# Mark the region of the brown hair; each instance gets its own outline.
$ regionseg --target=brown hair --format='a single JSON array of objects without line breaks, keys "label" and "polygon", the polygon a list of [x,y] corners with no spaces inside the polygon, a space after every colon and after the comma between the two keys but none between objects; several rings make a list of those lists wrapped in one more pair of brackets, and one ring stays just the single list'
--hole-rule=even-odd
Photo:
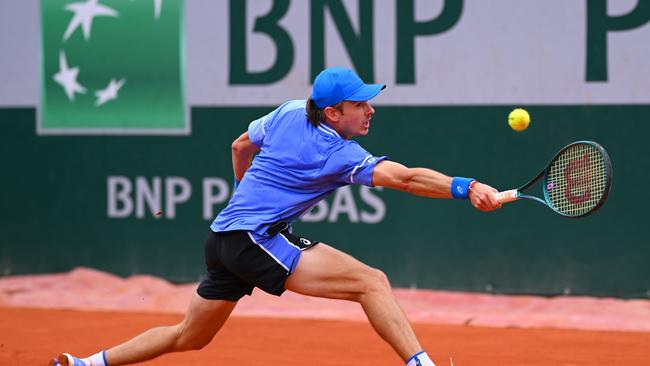
[{"label": "brown hair", "polygon": [[[318,127],[321,122],[325,121],[325,117],[324,108],[319,108],[315,102],[309,97],[306,104],[306,109],[307,117],[314,127]],[[331,106],[332,107],[342,111],[342,105],[343,101],[338,103]]]}]

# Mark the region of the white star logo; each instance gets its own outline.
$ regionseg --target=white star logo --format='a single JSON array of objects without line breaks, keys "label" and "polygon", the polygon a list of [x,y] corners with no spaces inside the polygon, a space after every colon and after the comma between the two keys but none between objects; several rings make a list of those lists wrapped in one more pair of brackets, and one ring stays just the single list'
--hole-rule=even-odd
[{"label": "white star logo", "polygon": [[53,77],[54,80],[63,87],[69,100],[73,102],[76,93],[85,93],[86,89],[81,85],[77,82],[77,78],[79,71],[78,67],[69,68],[67,62],[65,53],[61,50],[59,60],[59,71]]},{"label": "white star logo", "polygon": [[104,5],[98,4],[98,0],[88,0],[82,3],[81,2],[69,4],[65,6],[66,10],[74,12],[74,16],[69,23],[62,40],[67,41],[71,35],[75,32],[78,27],[81,26],[83,31],[84,39],[89,40],[93,19],[97,16],[107,16],[118,17],[119,13],[113,9]]},{"label": "white star logo", "polygon": [[111,79],[108,85],[105,89],[95,92],[97,99],[95,105],[100,106],[111,100],[116,99],[119,90],[124,84],[127,79],[123,79],[116,81],[115,79]]}]

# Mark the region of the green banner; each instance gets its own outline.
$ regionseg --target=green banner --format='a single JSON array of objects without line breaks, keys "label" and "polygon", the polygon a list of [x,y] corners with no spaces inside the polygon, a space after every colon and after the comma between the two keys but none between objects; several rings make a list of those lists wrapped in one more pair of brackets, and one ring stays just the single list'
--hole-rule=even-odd
[{"label": "green banner", "polygon": [[184,49],[183,0],[154,1],[90,0],[83,2],[73,2],[61,0],[41,0],[41,92],[38,131],[43,134],[189,134],[189,123],[186,115],[184,85]]},{"label": "green banner", "polygon": [[[476,212],[467,202],[427,199],[388,189],[363,189],[357,186],[338,190],[294,227],[297,232],[335,246],[386,272],[394,286],[511,293],[560,294],[564,293],[645,298],[650,287],[649,247],[650,227],[645,223],[647,200],[643,195],[643,182],[650,178],[650,169],[644,148],[650,125],[637,117],[650,114],[649,106],[531,106],[532,125],[525,132],[513,132],[506,122],[510,106],[468,107],[377,107],[370,134],[358,141],[374,155],[384,154],[409,166],[430,167],[450,175],[473,176],[503,190],[519,186],[539,172],[558,149],[571,142],[584,139],[598,141],[609,151],[614,167],[613,187],[606,204],[595,214],[583,219],[566,219],[534,202],[514,202],[493,213]],[[232,175],[230,144],[252,120],[272,110],[268,107],[210,108],[192,108],[193,130],[192,136],[36,136],[33,131],[34,109],[0,109],[0,153],[4,175],[0,183],[0,274],[20,274],[64,271],[85,265],[123,275],[146,272],[176,281],[196,281],[204,270],[203,245],[213,216],[225,206],[231,193]]]}]

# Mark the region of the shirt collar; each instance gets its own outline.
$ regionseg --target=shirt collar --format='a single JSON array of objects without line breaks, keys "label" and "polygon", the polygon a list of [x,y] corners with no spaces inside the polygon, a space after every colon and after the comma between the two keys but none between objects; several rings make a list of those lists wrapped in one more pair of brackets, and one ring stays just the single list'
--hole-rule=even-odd
[{"label": "shirt collar", "polygon": [[342,137],[331,127],[325,122],[321,122],[318,127],[319,130],[329,135],[340,138]]}]

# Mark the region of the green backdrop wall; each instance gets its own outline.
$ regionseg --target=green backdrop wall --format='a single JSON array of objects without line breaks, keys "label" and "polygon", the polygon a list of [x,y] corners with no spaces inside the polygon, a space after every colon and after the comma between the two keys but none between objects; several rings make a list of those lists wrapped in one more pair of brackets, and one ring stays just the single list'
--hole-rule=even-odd
[{"label": "green backdrop wall", "polygon": [[[510,106],[408,107],[377,107],[370,135],[358,141],[375,155],[383,154],[410,166],[430,167],[451,175],[473,176],[502,189],[517,187],[538,172],[559,148],[575,140],[588,139],[600,142],[610,153],[614,169],[613,187],[608,201],[597,214],[581,220],[565,219],[532,202],[515,202],[494,213],[478,213],[466,202],[427,199],[389,190],[371,190],[385,204],[385,217],[378,223],[351,222],[349,212],[338,215],[336,222],[298,222],[294,228],[308,237],[329,243],[386,272],[394,286],[513,293],[559,294],[564,293],[627,297],[647,297],[650,289],[650,227],[647,223],[645,184],[650,178],[650,160],[645,146],[650,126],[637,116],[650,115],[650,106],[558,106],[528,107],[533,119],[530,129],[520,134],[509,129],[506,122]],[[210,221],[202,218],[202,178],[219,177],[231,182],[230,142],[244,130],[249,122],[272,109],[268,107],[248,108],[192,108],[192,134],[188,136],[38,136],[35,132],[35,109],[0,109],[0,159],[2,166],[0,185],[0,271],[4,275],[66,271],[78,266],[89,266],[122,275],[145,273],[163,276],[173,281],[197,281],[203,270],[203,243]],[[107,178],[120,175],[134,181],[136,177],[155,178],[183,177],[191,183],[192,195],[187,202],[177,205],[175,218],[157,218],[147,210],[143,217],[108,218]],[[377,210],[352,189],[356,212]]]}]

